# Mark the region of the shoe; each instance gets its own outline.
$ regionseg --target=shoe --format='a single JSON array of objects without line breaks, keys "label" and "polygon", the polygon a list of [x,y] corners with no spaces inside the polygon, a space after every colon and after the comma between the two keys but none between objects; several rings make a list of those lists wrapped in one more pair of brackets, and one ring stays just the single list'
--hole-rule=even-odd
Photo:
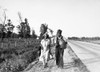
[{"label": "shoe", "polygon": [[61,67],[58,68],[63,69],[62,65]]},{"label": "shoe", "polygon": [[47,62],[44,66],[44,68],[48,67],[47,64]]}]

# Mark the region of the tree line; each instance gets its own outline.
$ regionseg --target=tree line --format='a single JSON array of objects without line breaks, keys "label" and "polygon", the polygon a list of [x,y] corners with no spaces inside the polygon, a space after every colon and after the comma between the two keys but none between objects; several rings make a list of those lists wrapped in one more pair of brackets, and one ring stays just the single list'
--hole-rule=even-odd
[{"label": "tree line", "polygon": [[68,37],[69,40],[100,40],[100,37]]},{"label": "tree line", "polygon": [[[32,34],[31,35],[31,30],[30,26],[28,22],[28,20],[26,17],[23,22],[21,15],[21,14],[22,13],[18,12],[18,16],[20,21],[19,20],[19,25],[17,26],[16,27],[18,31],[18,34],[13,32],[15,27],[11,20],[12,19],[7,19],[6,10],[4,10],[3,17],[2,19],[0,16],[0,22],[1,20],[0,27],[0,39],[1,37],[3,41],[4,38],[32,38],[36,39],[38,37],[35,32],[35,30],[32,30]],[[41,24],[40,31],[41,32],[40,35],[41,36],[47,31],[47,26],[45,24]],[[6,22],[7,20],[7,24]],[[40,38],[41,38],[42,37],[40,37]]]},{"label": "tree line", "polygon": [[28,20],[26,17],[23,22],[23,20],[20,12],[18,12],[19,21],[19,25],[16,26],[17,30],[18,30],[18,34],[13,32],[15,27],[11,20],[12,19],[7,19],[7,17],[6,13],[7,9],[3,9],[3,18],[0,17],[1,24],[0,25],[0,39],[1,37],[3,41],[4,38],[32,38],[36,39],[37,38],[42,39],[45,32],[46,33],[48,29],[52,34],[53,32],[53,30],[47,27],[49,26],[46,24],[41,24],[40,29],[40,36],[37,36],[34,29],[33,31],[32,29],[32,35],[31,32],[31,28],[28,22]]},{"label": "tree line", "polygon": [[13,32],[15,27],[12,23],[10,18],[9,20],[8,18],[7,23],[3,24],[0,24],[0,38],[20,38],[18,37],[23,38],[28,38],[32,37],[33,38],[37,38],[37,35],[35,34],[35,30],[32,30],[32,34],[30,34],[31,31],[27,18],[25,18],[25,21],[20,23],[16,28],[17,28],[18,32],[18,34]]}]

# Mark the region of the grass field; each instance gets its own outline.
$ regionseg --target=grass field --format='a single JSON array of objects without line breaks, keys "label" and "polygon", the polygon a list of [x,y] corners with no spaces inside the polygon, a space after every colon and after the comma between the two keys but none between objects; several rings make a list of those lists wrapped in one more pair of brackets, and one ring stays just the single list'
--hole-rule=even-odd
[{"label": "grass field", "polygon": [[38,56],[38,52],[40,41],[38,40],[33,39],[29,38],[31,39],[4,39],[4,41],[2,42],[0,42],[0,72],[18,72],[22,71],[27,67],[29,63],[33,62]]},{"label": "grass field", "polygon": [[[25,68],[26,70],[28,66],[33,62],[34,62],[39,55],[38,49],[39,49],[40,44],[40,40],[32,39],[33,38],[25,39],[20,39],[14,38],[16,39],[4,39],[4,40],[2,43],[0,39],[0,72],[24,72]],[[47,68],[46,69],[42,69],[43,65],[42,67],[42,64],[39,63],[34,66],[33,67],[29,72],[32,71],[36,70],[38,72],[50,72],[54,69],[51,70]],[[49,66],[50,64],[50,69],[53,64],[55,69],[54,71],[56,70],[53,60],[51,60]],[[66,60],[68,57],[65,56]],[[70,68],[66,70],[71,70]],[[68,49],[70,48],[69,46]],[[72,70],[74,70],[73,68]],[[65,69],[64,71],[66,71]],[[75,72],[77,72],[76,70]],[[67,49],[66,50],[67,52]]]}]

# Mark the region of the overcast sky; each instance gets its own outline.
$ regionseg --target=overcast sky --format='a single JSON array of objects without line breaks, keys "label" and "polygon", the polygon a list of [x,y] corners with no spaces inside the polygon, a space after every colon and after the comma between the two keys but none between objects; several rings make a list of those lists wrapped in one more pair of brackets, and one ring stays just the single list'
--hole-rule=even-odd
[{"label": "overcast sky", "polygon": [[48,24],[50,28],[54,30],[54,34],[57,30],[57,29],[61,29],[63,30],[63,34],[65,37],[74,36],[79,36],[77,37],[86,36],[90,37],[93,36],[100,36],[100,0],[0,0],[0,16],[2,19],[3,10],[1,10],[7,8],[6,14],[7,12],[7,17],[11,19],[13,24],[16,25],[18,25],[19,24],[18,11],[21,12],[23,20],[25,19],[23,18],[28,18],[29,23],[31,27],[31,28],[35,29],[37,35],[38,34],[39,36],[39,30],[40,26],[42,23],[46,23]]}]

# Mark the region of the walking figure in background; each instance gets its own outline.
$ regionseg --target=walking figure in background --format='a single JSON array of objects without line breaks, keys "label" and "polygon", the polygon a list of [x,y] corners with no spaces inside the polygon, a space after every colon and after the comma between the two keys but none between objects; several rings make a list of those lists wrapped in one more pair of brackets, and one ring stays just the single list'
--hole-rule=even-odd
[{"label": "walking figure in background", "polygon": [[48,34],[44,34],[44,39],[41,40],[41,47],[42,45],[41,50],[41,54],[39,60],[40,61],[44,62],[43,63],[44,68],[47,67],[48,60],[49,56],[50,42],[50,40]]},{"label": "walking figure in background", "polygon": [[56,39],[56,46],[55,53],[56,61],[56,65],[61,68],[63,68],[64,63],[63,60],[63,59],[64,50],[67,46],[66,47],[67,41],[62,35],[62,30],[59,29],[57,32]]}]

